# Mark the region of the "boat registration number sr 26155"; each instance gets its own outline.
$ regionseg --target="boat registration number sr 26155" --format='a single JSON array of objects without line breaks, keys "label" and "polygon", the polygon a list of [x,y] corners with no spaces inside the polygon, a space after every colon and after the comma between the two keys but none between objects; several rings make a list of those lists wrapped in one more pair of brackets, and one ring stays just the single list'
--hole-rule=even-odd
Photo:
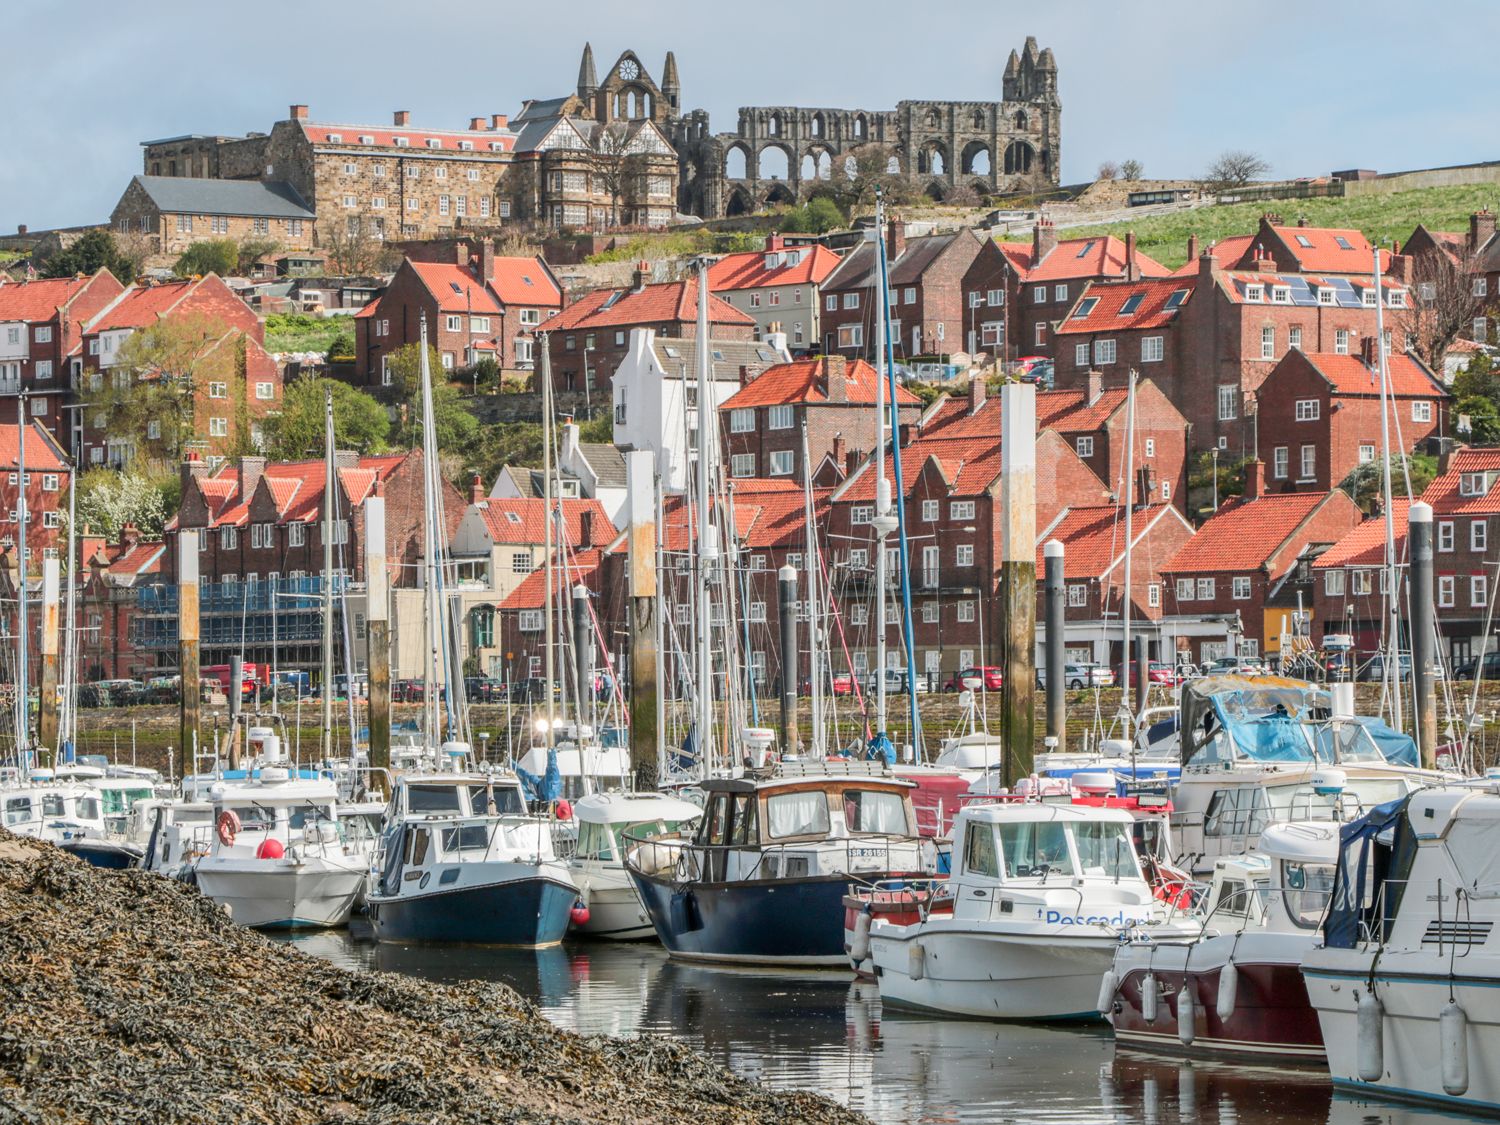
[{"label": "boat registration number sr 26155", "polygon": [[849,852],[851,860],[883,860],[886,855],[886,849],[878,847],[850,847]]}]

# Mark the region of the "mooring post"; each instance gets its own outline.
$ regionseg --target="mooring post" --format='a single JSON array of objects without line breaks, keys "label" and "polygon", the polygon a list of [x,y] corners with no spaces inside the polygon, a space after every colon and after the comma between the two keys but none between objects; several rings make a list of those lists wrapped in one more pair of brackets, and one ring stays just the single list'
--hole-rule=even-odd
[{"label": "mooring post", "polygon": [[239,769],[241,765],[242,734],[239,723],[242,706],[243,659],[240,654],[230,656],[228,683],[226,691],[229,719],[229,729],[227,734],[229,769]]},{"label": "mooring post", "polygon": [[390,766],[390,729],[391,717],[389,619],[389,591],[384,496],[371,496],[364,501],[364,561],[366,592],[366,618],[367,672],[369,687],[368,718],[370,771],[388,770]]},{"label": "mooring post", "polygon": [[780,745],[783,756],[796,755],[799,750],[799,729],[797,711],[799,664],[796,626],[797,572],[791,565],[785,565],[778,569],[778,593],[780,634],[781,690]]},{"label": "mooring post", "polygon": [[581,731],[589,712],[589,703],[592,698],[593,686],[592,633],[589,606],[589,589],[581,583],[576,583],[572,589],[573,643],[579,711],[576,717],[580,733],[579,740],[582,745]]},{"label": "mooring post", "polygon": [[41,748],[52,751],[54,762],[61,762],[61,748],[58,744],[59,716],[59,627],[60,561],[54,557],[43,560],[42,589],[42,627],[41,646],[42,660],[40,694],[39,740]]},{"label": "mooring post", "polygon": [[1066,705],[1065,662],[1065,546],[1060,540],[1049,540],[1044,547],[1045,575],[1045,653],[1046,733],[1051,751],[1061,752],[1065,750]]},{"label": "mooring post", "polygon": [[199,531],[185,529],[178,532],[178,557],[177,562],[180,695],[180,721],[179,738],[185,774],[197,768],[196,756],[200,726],[199,574]]},{"label": "mooring post", "polygon": [[1033,384],[1007,383],[1002,391],[1001,483],[1002,534],[999,582],[1004,624],[1003,634],[1002,737],[1005,754],[1004,784],[1011,786],[1031,772],[1034,758],[1036,561],[1035,497],[1036,392]]},{"label": "mooring post", "polygon": [[630,650],[630,730],[631,760],[636,788],[640,791],[654,791],[658,777],[658,725],[656,612],[658,594],[655,455],[649,450],[637,450],[626,453],[627,489]]},{"label": "mooring post", "polygon": [[1436,769],[1437,725],[1436,698],[1434,690],[1434,575],[1433,508],[1425,502],[1415,501],[1409,507],[1409,538],[1411,557],[1410,622],[1412,662],[1415,673],[1414,712],[1420,764],[1427,769]]}]

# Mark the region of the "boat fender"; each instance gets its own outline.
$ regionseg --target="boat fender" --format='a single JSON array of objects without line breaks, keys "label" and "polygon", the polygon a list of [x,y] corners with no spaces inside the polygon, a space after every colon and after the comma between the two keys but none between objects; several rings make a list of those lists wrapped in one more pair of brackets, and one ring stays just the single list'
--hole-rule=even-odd
[{"label": "boat fender", "polygon": [[258,846],[255,853],[255,857],[262,860],[273,859],[281,859],[285,857],[285,848],[280,840],[273,838],[266,838]]},{"label": "boat fender", "polygon": [[241,823],[237,814],[231,809],[225,809],[220,812],[216,822],[216,828],[218,839],[224,847],[232,847],[241,828]]},{"label": "boat fender", "polygon": [[1106,1014],[1111,1011],[1118,985],[1118,978],[1114,970],[1110,969],[1105,972],[1102,977],[1097,1003],[1098,1011]]},{"label": "boat fender", "polygon": [[553,806],[553,814],[556,819],[561,820],[568,820],[572,819],[572,808],[570,803],[566,800],[557,800]]},{"label": "boat fender", "polygon": [[1157,983],[1154,973],[1148,971],[1142,980],[1141,987],[1141,1011],[1142,1017],[1147,1024],[1154,1024],[1156,1020],[1158,1011],[1158,994]]},{"label": "boat fender", "polygon": [[1357,1003],[1357,1068],[1360,1079],[1367,1082],[1378,1082],[1383,1076],[1383,1006],[1373,992],[1368,991],[1359,996]]},{"label": "boat fender", "polygon": [[1441,1050],[1442,1085],[1445,1093],[1456,1098],[1465,1095],[1469,1087],[1466,1012],[1455,1000],[1451,1000],[1441,1008],[1439,1015],[1439,1030]]},{"label": "boat fender", "polygon": [[1194,1040],[1196,1031],[1196,1005],[1189,981],[1186,977],[1177,998],[1178,1036],[1184,1046],[1191,1046]]},{"label": "boat fender", "polygon": [[570,921],[573,926],[580,927],[588,923],[590,916],[590,910],[583,900],[579,898],[570,910]]},{"label": "boat fender", "polygon": [[925,947],[919,942],[913,942],[908,948],[908,977],[914,981],[919,981],[925,978]]},{"label": "boat fender", "polygon": [[1238,970],[1231,959],[1220,969],[1216,1007],[1216,1012],[1220,1022],[1227,1022],[1234,1014],[1237,998]]},{"label": "boat fender", "polygon": [[867,959],[870,953],[870,937],[873,920],[871,911],[866,907],[857,915],[854,925],[853,937],[850,946],[850,955],[856,967]]}]

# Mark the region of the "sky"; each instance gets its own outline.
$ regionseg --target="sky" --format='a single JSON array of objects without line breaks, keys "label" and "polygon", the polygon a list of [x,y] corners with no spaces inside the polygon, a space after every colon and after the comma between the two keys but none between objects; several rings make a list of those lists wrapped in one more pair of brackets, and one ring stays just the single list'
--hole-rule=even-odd
[{"label": "sky", "polygon": [[1225,0],[900,0],[759,0],[751,6],[659,0],[541,4],[493,0],[261,1],[246,5],[209,0],[6,0],[9,49],[0,87],[12,115],[0,136],[0,231],[104,222],[141,162],[140,141],[189,133],[268,131],[292,103],[308,103],[312,120],[383,124],[395,109],[410,109],[413,124],[462,128],[473,115],[517,112],[522,101],[571,92],[584,40],[592,41],[601,78],[623,50],[633,49],[658,80],[666,50],[676,51],[685,109],[707,108],[715,131],[733,131],[738,106],[774,104],[886,109],[903,99],[999,100],[1005,58],[1031,34],[1055,53],[1059,69],[1064,183],[1089,180],[1102,160],[1139,159],[1148,177],[1193,177],[1229,147],[1260,152],[1278,177],[1316,175],[1351,166],[1391,171],[1500,158],[1493,115],[1500,100],[1500,71],[1487,56],[1500,37],[1500,5],[1493,0],[1366,0],[1342,5],[1289,0],[1230,3]]}]

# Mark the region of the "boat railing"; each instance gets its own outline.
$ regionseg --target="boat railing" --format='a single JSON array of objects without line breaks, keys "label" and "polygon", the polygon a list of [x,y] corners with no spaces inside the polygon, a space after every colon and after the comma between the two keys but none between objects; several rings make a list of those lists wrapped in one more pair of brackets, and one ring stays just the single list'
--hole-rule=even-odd
[{"label": "boat railing", "polygon": [[[633,836],[628,830],[622,834],[622,840],[633,846],[627,850],[626,866],[644,875],[660,877],[670,869],[679,883],[705,878],[714,882],[748,882],[833,874],[856,877],[855,860],[877,860],[876,869],[890,871],[897,848],[913,854],[920,863],[921,841],[910,837],[866,837],[828,838],[767,844],[702,844],[683,838]],[[730,873],[729,856],[758,853],[749,871]],[[807,870],[791,875],[789,859],[807,858]],[[827,863],[830,855],[835,863],[842,851],[843,868],[829,869]],[[814,870],[813,856],[820,861]]]},{"label": "boat railing", "polygon": [[946,876],[911,876],[880,879],[870,882],[850,883],[848,893],[851,897],[873,909],[883,906],[915,907],[924,921],[935,908],[951,909],[951,886]]}]

